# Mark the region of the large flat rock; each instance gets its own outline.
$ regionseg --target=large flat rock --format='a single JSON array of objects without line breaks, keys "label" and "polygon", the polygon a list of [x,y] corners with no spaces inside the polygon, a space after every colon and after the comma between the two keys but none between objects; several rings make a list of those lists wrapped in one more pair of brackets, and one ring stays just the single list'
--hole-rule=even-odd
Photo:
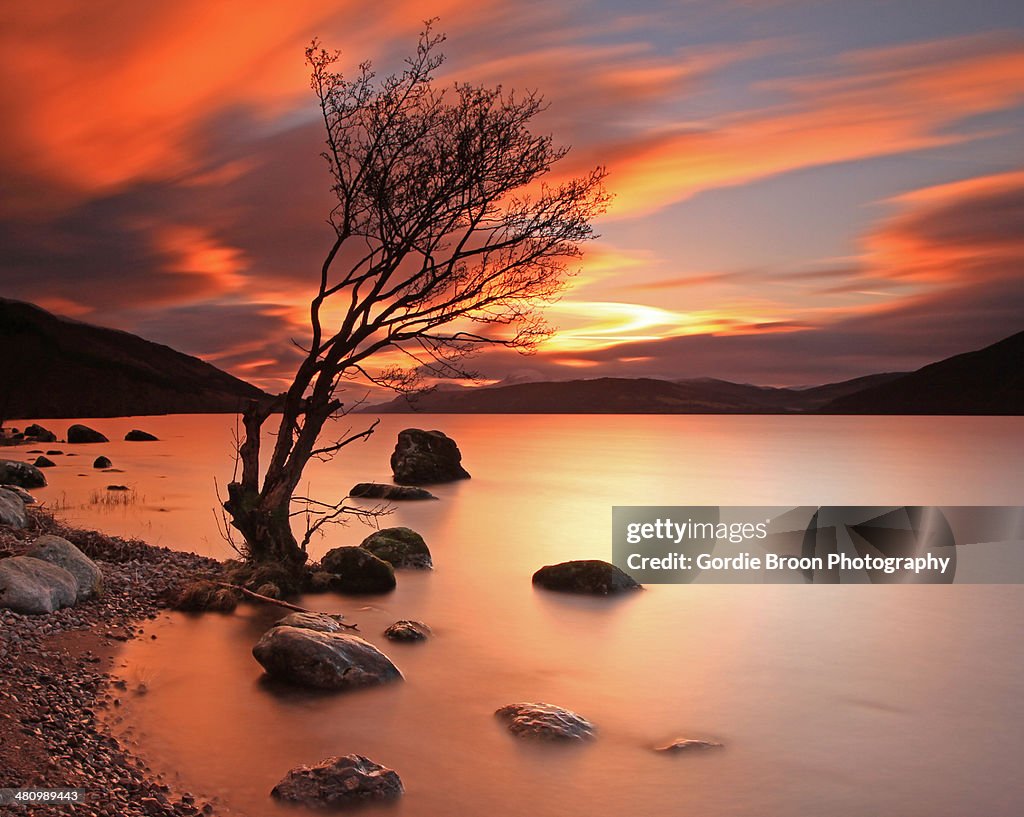
[{"label": "large flat rock", "polygon": [[330,633],[290,626],[275,626],[266,632],[253,648],[253,655],[271,677],[301,686],[323,689],[343,690],[386,683],[402,679],[402,674],[386,655],[368,642],[356,636],[343,633]]}]

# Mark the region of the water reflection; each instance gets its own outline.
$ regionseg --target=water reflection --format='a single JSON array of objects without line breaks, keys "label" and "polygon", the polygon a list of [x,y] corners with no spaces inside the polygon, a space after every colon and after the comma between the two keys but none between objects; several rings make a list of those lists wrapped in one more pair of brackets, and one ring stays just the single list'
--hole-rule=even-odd
[{"label": "water reflection", "polygon": [[[1018,587],[900,586],[652,586],[619,602],[558,596],[534,589],[529,578],[540,565],[576,558],[609,558],[613,505],[935,505],[1019,503],[1021,418],[566,417],[387,417],[370,443],[352,448],[353,455],[310,471],[310,491],[335,496],[357,481],[384,480],[396,430],[410,424],[442,429],[457,440],[474,479],[434,489],[442,501],[400,506],[389,522],[421,531],[434,555],[435,571],[400,571],[396,592],[379,597],[312,596],[301,602],[312,609],[344,613],[402,669],[406,682],[335,695],[275,692],[264,685],[250,648],[279,613],[245,606],[232,616],[165,616],[148,628],[155,636],[126,644],[122,673],[132,689],[145,682],[146,695],[127,695],[122,714],[151,766],[175,770],[184,787],[221,796],[244,814],[296,814],[273,804],[266,794],[290,767],[356,751],[400,771],[408,794],[386,813],[405,815],[615,815],[744,814],[861,816],[882,803],[895,814],[1016,814],[1023,804],[1013,781],[1024,742],[1019,684],[1024,650],[1011,623],[1024,615],[1024,597]],[[93,421],[113,439],[132,426],[155,432],[164,443],[112,445],[108,455],[151,504],[170,509],[156,516],[145,509],[110,517],[83,508],[79,518],[127,534],[148,523],[161,543],[222,553],[214,527],[212,474],[230,475],[230,417]],[[543,700],[577,711],[597,726],[598,740],[573,752],[523,745],[493,719],[495,708],[522,700]],[[425,645],[390,644],[380,634],[396,619],[424,620],[435,633]],[[650,750],[677,737],[700,737],[725,743],[721,752],[671,758]],[[315,556],[332,546],[358,543],[366,531],[355,526],[317,542]],[[75,484],[74,468],[51,469],[49,497]]]}]

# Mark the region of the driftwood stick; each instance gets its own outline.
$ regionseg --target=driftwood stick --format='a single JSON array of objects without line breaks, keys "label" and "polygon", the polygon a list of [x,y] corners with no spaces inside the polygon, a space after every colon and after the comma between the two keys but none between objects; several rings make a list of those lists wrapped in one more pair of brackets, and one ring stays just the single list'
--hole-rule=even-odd
[{"label": "driftwood stick", "polygon": [[[319,611],[311,610],[289,602],[257,593],[242,586],[220,581],[216,581],[214,584],[240,592],[245,596],[254,600],[278,606],[295,612],[319,614]],[[358,625],[354,624],[348,624],[338,619],[338,623],[341,627],[354,630],[358,630]]]}]

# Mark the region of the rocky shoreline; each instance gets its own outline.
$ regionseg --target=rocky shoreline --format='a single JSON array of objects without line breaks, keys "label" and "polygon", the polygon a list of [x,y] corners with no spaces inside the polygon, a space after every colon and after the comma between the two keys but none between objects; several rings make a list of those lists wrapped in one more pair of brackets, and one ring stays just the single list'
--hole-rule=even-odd
[{"label": "rocky shoreline", "polygon": [[65,811],[83,817],[191,817],[221,813],[221,808],[187,792],[177,792],[108,730],[101,712],[119,706],[121,698],[136,692],[120,689],[110,672],[119,644],[141,633],[140,623],[155,617],[182,585],[198,577],[218,574],[223,566],[211,559],[66,526],[45,511],[30,510],[28,527],[21,531],[0,526],[0,553],[20,555],[42,534],[55,534],[72,542],[101,567],[105,588],[102,596],[43,616],[24,615],[0,609],[0,788],[79,788],[87,791],[86,803],[69,806],[13,806],[10,813],[43,814]]}]

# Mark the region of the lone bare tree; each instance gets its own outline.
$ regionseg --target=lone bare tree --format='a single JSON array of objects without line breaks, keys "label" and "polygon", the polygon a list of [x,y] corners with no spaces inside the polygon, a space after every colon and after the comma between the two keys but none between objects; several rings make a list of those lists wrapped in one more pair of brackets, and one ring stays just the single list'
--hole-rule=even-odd
[{"label": "lone bare tree", "polygon": [[[365,62],[352,80],[333,70],[339,54],[325,51],[316,40],[305,53],[326,136],[325,153],[337,202],[327,218],[334,232],[309,309],[311,339],[289,389],[271,402],[250,404],[243,415],[244,437],[239,445],[240,479],[229,484],[225,509],[253,561],[273,561],[297,568],[305,562],[309,535],[299,544],[291,529],[292,503],[304,469],[311,459],[328,457],[373,433],[373,425],[329,442],[319,441],[326,422],[349,411],[337,396],[345,381],[360,377],[403,393],[418,389],[426,378],[470,376],[464,365],[469,354],[488,344],[528,351],[549,332],[538,311],[563,289],[570,261],[581,255],[581,243],[594,237],[591,220],[607,206],[603,167],[556,185],[541,180],[568,150],[529,130],[531,122],[546,106],[539,95],[464,84],[441,88],[433,75],[444,60],[438,48],[444,39],[428,23],[403,71],[379,80]],[[276,436],[265,470],[261,470],[261,428],[279,413]],[[319,503],[319,524],[356,510],[341,503]],[[391,359],[386,365],[374,366],[384,353]]]}]

